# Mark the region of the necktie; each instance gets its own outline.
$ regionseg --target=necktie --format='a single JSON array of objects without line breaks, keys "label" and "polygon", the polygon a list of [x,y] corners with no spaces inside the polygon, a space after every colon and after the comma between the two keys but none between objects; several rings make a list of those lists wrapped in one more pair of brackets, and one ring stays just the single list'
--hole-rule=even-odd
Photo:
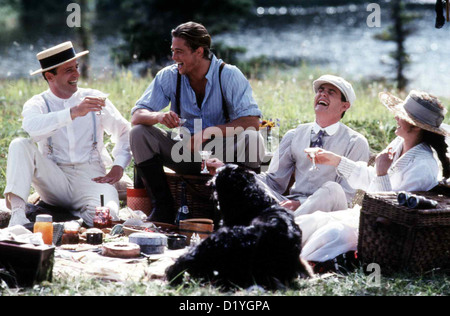
[{"label": "necktie", "polygon": [[317,139],[311,142],[311,147],[318,147],[322,148],[323,146],[323,142],[322,137],[325,135],[325,131],[321,129],[317,135]]}]

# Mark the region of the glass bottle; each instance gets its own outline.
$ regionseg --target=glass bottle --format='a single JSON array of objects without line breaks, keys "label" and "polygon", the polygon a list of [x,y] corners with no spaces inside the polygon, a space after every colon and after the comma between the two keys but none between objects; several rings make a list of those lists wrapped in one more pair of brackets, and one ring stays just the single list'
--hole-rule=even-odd
[{"label": "glass bottle", "polygon": [[42,235],[43,240],[46,245],[52,245],[53,241],[53,229],[52,216],[48,215],[37,215],[36,220],[33,231],[36,233],[40,232]]},{"label": "glass bottle", "polygon": [[177,216],[175,224],[178,225],[181,220],[184,220],[188,218],[189,216],[189,210],[187,205],[186,188],[186,183],[184,182],[182,182],[181,187],[181,200],[180,207],[178,210]]}]

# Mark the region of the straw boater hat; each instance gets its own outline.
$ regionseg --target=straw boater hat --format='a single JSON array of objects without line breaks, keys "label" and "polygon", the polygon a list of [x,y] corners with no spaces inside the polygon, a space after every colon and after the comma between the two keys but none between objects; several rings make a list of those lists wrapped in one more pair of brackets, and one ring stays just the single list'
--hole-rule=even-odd
[{"label": "straw boater hat", "polygon": [[448,125],[442,123],[447,112],[445,108],[437,98],[428,94],[428,93],[412,90],[405,100],[403,100],[387,92],[383,92],[379,94],[380,101],[393,113],[413,125],[434,133],[446,136],[450,136],[450,130],[443,128]]},{"label": "straw boater hat", "polygon": [[80,53],[76,53],[73,47],[72,42],[68,41],[43,51],[37,54],[37,58],[41,65],[41,69],[40,69],[29,74],[34,75],[40,73],[46,72],[63,64],[69,62],[85,55],[89,53],[89,51],[84,51]]}]

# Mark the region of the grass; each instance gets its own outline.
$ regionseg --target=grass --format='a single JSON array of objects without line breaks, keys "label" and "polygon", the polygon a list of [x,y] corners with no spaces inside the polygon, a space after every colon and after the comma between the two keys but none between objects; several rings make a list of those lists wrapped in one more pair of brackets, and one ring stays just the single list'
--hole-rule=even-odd
[{"label": "grass", "polygon": [[[195,296],[210,295],[271,295],[298,296],[313,295],[317,296],[352,295],[450,295],[450,281],[447,276],[431,274],[420,277],[401,275],[389,278],[382,278],[378,287],[370,284],[364,271],[359,270],[347,276],[332,275],[323,279],[299,280],[293,289],[280,292],[250,292],[243,290],[232,293],[221,293],[216,289],[190,281],[185,288],[172,288],[158,282],[110,282],[92,279],[82,275],[74,278],[66,276],[55,276],[52,283],[45,283],[30,289],[22,290],[10,289],[0,283],[0,296],[85,295],[163,295],[168,296],[191,295]],[[265,117],[280,120],[279,134],[282,135],[300,123],[314,120],[312,81],[323,73],[319,70],[300,65],[295,69],[287,69],[280,71],[278,67],[265,71],[262,76],[255,77],[249,76],[255,97]],[[396,124],[392,116],[378,100],[377,96],[380,91],[394,89],[383,84],[377,83],[353,82],[358,98],[355,104],[342,121],[366,136],[373,151],[381,151],[393,137]],[[5,185],[7,151],[10,141],[16,137],[26,135],[21,129],[20,113],[23,105],[30,97],[48,88],[45,81],[39,78],[33,79],[0,80],[0,123],[2,127],[0,141],[0,189],[2,193]],[[130,110],[151,81],[151,78],[135,78],[127,71],[115,76],[100,80],[92,79],[80,84],[81,87],[91,87],[110,93],[110,98],[126,119],[130,119]],[[442,99],[445,105],[449,100]]]}]

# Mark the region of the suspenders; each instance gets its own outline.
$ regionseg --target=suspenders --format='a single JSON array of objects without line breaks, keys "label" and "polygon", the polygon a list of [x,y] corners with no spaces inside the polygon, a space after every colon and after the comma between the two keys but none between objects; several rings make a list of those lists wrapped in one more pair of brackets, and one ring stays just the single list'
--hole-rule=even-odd
[{"label": "suspenders", "polygon": [[[93,136],[93,140],[92,149],[90,157],[91,159],[93,155],[93,152],[97,151],[97,127],[95,113],[91,111],[93,122],[94,131]],[[52,160],[56,162],[55,158],[53,154],[54,154],[53,146],[52,137],[48,137],[47,140],[49,151],[49,155],[51,156]],[[47,107],[48,113],[52,113],[48,102],[45,96],[41,95]]]},{"label": "suspenders", "polygon": [[[225,65],[224,61],[220,66],[219,71],[219,83],[221,91],[222,99],[222,106],[225,119],[227,123],[230,122],[229,111],[228,113],[227,103],[223,93],[222,85],[221,80],[221,74],[223,69]],[[175,111],[179,116],[181,112],[180,98],[181,86],[181,76],[178,72],[177,75],[176,97]]]}]

